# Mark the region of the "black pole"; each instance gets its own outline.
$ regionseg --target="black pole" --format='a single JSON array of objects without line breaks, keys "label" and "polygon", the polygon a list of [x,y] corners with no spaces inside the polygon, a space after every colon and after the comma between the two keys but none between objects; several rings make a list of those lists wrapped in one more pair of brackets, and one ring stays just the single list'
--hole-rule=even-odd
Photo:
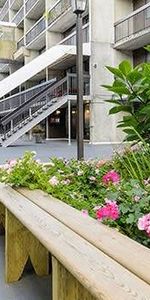
[{"label": "black pole", "polygon": [[76,29],[77,35],[77,158],[78,160],[82,160],[84,157],[84,146],[83,142],[84,136],[83,130],[84,131],[83,127],[84,129],[83,106],[83,47],[82,28],[82,14],[81,12],[77,12],[77,24]]}]

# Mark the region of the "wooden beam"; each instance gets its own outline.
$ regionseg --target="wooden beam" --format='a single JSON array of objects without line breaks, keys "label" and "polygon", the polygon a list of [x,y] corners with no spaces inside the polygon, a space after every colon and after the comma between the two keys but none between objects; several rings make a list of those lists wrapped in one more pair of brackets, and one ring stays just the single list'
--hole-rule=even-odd
[{"label": "wooden beam", "polygon": [[84,238],[93,245],[97,248],[129,270],[146,282],[150,285],[150,250],[138,243],[124,235],[120,233],[116,230],[104,225],[90,217],[86,218],[82,216],[81,212],[75,209],[61,201],[39,190],[32,191],[28,189],[23,188],[18,190],[19,192],[48,213],[62,223]]},{"label": "wooden beam", "polygon": [[[86,300],[97,300],[77,281],[75,277],[72,276],[65,268],[62,264],[60,264],[58,260],[54,257],[52,257],[52,289],[53,293],[52,298],[54,300],[75,300],[79,299]],[[99,300],[103,299],[99,298]]]},{"label": "wooden beam", "polygon": [[4,233],[5,225],[5,208],[3,204],[1,202],[0,205],[0,235]]},{"label": "wooden beam", "polygon": [[19,280],[23,272],[25,266],[29,257],[30,257],[32,264],[37,275],[41,276],[48,275],[48,271],[49,261],[48,252],[34,236],[17,220],[13,214],[11,214],[6,208],[6,228],[5,233],[6,231],[5,244],[5,279],[7,283],[14,282]]}]

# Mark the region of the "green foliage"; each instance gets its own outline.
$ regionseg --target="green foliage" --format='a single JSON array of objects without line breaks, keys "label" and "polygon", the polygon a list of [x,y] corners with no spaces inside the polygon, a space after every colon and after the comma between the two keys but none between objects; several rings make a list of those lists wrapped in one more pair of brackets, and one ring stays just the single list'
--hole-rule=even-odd
[{"label": "green foliage", "polygon": [[[125,113],[122,119],[118,124],[118,127],[121,127],[126,134],[126,141],[139,141],[139,137],[137,133],[148,143],[150,143],[150,63],[144,63],[139,65],[134,68],[130,65],[129,61],[124,61],[119,64],[118,68],[114,68],[109,66],[106,67],[115,77],[114,81],[112,85],[102,85],[107,89],[113,93],[113,99],[107,101],[110,103],[114,104],[114,107],[110,109],[109,114],[115,114],[121,112]],[[150,46],[146,49],[150,51]]]},{"label": "green foliage", "polygon": [[122,154],[117,153],[114,157],[114,165],[115,169],[119,171],[123,179],[129,180],[129,178],[136,179],[143,185],[146,178],[149,178],[150,174],[150,159],[149,161],[150,153],[150,145],[148,144],[144,144],[140,143],[130,148],[128,146]]}]

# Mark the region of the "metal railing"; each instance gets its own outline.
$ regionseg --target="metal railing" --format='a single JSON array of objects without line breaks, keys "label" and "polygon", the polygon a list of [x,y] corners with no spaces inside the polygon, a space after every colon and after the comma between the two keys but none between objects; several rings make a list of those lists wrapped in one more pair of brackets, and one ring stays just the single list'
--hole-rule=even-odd
[{"label": "metal railing", "polygon": [[32,28],[27,32],[26,37],[26,43],[27,45],[35,39],[38,35],[44,31],[46,27],[46,23],[44,17],[42,17],[39,21],[38,19],[38,23],[37,21]]},{"label": "metal railing", "polygon": [[25,4],[25,10],[27,14],[29,11],[33,6],[37,1],[38,3],[38,0],[27,0]]},{"label": "metal railing", "polygon": [[13,110],[14,110],[20,106],[27,101],[38,92],[42,91],[41,90],[48,85],[52,84],[54,81],[55,80],[51,80],[35,86],[31,88],[13,95],[4,99],[0,101],[0,112],[3,113]]},{"label": "metal railing", "polygon": [[71,0],[61,0],[58,2],[49,10],[48,15],[48,26],[50,25],[58,18],[64,13],[71,7]]},{"label": "metal railing", "polygon": [[23,20],[24,16],[24,6],[22,6],[18,12],[16,14],[12,20],[12,22],[16,24],[17,25]]},{"label": "metal railing", "polygon": [[[61,41],[59,44],[66,45],[76,45],[76,31],[74,31],[74,32]],[[89,41],[89,24],[85,24],[87,25],[84,25],[82,31],[83,29],[83,43],[88,43]]]},{"label": "metal railing", "polygon": [[7,0],[4,5],[0,12],[0,20],[3,20],[9,8],[9,0]]},{"label": "metal railing", "polygon": [[15,0],[10,0],[10,7],[12,5]]},{"label": "metal railing", "polygon": [[[53,104],[53,100],[68,95],[77,95],[77,78],[76,74],[67,74],[67,76],[58,82],[52,84],[49,84],[38,92],[36,88],[36,94],[32,95],[27,101],[21,104],[21,101],[17,108],[2,118],[0,122],[0,130],[4,140],[10,136],[12,132],[16,132],[20,128],[29,122],[40,113],[44,112],[47,109]],[[90,75],[84,75],[84,95],[89,95],[89,91]],[[17,96],[20,102],[19,94]]]},{"label": "metal railing", "polygon": [[125,38],[127,38],[141,31],[150,27],[150,3],[147,5],[148,6],[133,12],[132,15],[128,16],[122,20],[115,23],[115,42],[117,42]]},{"label": "metal railing", "polygon": [[17,43],[17,50],[20,48],[24,46],[24,35]]}]

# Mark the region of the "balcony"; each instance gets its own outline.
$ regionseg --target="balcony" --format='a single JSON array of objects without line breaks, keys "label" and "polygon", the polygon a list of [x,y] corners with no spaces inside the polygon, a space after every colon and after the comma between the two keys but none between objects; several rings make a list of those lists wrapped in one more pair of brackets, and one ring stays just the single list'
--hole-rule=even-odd
[{"label": "balcony", "polygon": [[[28,49],[33,49],[38,50],[45,46],[45,35],[46,23],[44,17],[37,21],[32,28],[27,32],[26,37],[26,44]],[[38,41],[37,39],[38,37]]]},{"label": "balcony", "polygon": [[34,20],[38,20],[41,16],[43,12],[44,15],[45,7],[45,1],[41,0],[27,0],[25,4],[25,12],[27,17],[32,19]]},{"label": "balcony", "polygon": [[6,16],[8,12],[9,6],[9,0],[7,0],[2,8],[1,12],[0,13],[0,21],[4,21]]},{"label": "balcony", "polygon": [[17,50],[20,48],[24,46],[24,35],[17,43]]},{"label": "balcony", "polygon": [[17,26],[22,28],[23,26],[24,12],[24,6],[22,6],[18,12],[16,14],[12,20],[12,22],[16,24]]},{"label": "balcony", "polygon": [[68,29],[71,25],[75,23],[75,14],[73,14],[71,4],[71,0],[61,0],[58,2],[49,10],[47,18],[48,18],[48,29],[51,31],[62,32]]},{"label": "balcony", "polygon": [[19,11],[22,6],[23,6],[23,2],[25,1],[22,0],[10,0],[10,9],[12,10]]},{"label": "balcony", "polygon": [[117,49],[129,50],[133,50],[144,46],[145,45],[150,43],[150,3],[147,3],[149,4],[143,6],[139,9],[135,11],[131,14],[125,18],[115,23],[115,43],[114,47]]},{"label": "balcony", "polygon": [[[76,45],[76,31],[74,31],[74,32],[61,41],[59,44],[64,45]],[[82,31],[83,29],[83,43],[89,43],[89,22],[88,24],[84,25]]]}]

